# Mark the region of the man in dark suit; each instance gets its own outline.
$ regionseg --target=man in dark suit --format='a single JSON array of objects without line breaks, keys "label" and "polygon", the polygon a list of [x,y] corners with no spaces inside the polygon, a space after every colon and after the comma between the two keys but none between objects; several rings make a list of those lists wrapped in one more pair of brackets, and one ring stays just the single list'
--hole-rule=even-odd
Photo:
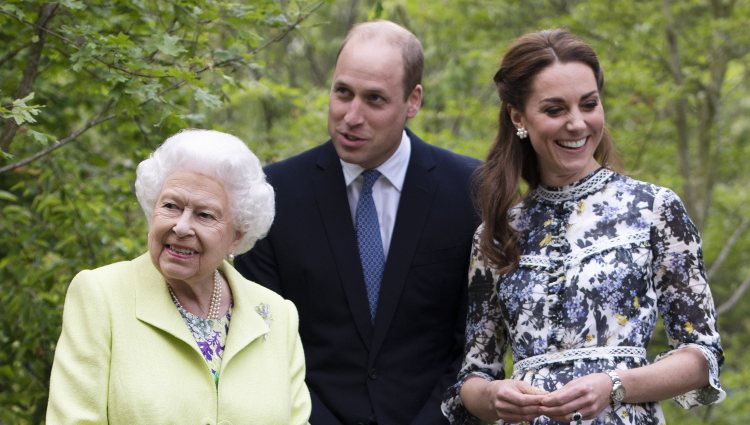
[{"label": "man in dark suit", "polygon": [[480,162],[427,144],[404,126],[421,109],[423,53],[418,39],[409,31],[387,20],[355,25],[343,43],[335,66],[329,104],[329,141],[306,152],[267,167],[267,175],[276,192],[276,218],[268,235],[250,252],[237,258],[234,265],[248,278],[273,289],[296,304],[300,314],[300,332],[306,356],[307,380],[313,402],[312,425],[352,425],[447,424],[439,409],[443,391],[454,382],[462,358],[468,264],[472,235],[479,221],[470,196],[471,177]]}]

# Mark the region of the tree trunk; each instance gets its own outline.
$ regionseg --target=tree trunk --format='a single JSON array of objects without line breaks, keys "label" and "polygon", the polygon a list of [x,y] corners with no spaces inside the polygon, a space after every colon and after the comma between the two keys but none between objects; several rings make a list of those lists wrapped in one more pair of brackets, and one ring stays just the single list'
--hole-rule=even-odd
[{"label": "tree trunk", "polygon": [[[31,45],[26,65],[23,74],[22,79],[15,93],[15,99],[22,99],[32,92],[33,83],[37,75],[41,56],[44,47],[46,32],[46,28],[58,7],[57,3],[46,3],[41,7],[37,21],[34,25],[34,34],[36,39]],[[14,119],[7,119],[0,135],[0,149],[7,152],[19,126]]]}]

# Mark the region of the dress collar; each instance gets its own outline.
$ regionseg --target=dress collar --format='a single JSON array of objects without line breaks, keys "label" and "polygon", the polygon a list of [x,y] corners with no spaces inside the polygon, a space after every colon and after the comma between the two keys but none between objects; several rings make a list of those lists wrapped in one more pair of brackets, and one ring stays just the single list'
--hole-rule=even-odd
[{"label": "dress collar", "polygon": [[552,187],[541,185],[534,190],[532,196],[544,201],[555,202],[561,202],[580,199],[589,194],[599,191],[610,179],[616,173],[609,169],[602,167],[587,176],[571,184],[560,187]]}]

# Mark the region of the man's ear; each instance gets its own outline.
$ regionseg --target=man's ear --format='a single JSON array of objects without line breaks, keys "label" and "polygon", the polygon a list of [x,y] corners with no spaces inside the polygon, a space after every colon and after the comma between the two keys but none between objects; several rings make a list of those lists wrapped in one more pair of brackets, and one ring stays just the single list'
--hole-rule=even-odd
[{"label": "man's ear", "polygon": [[412,91],[407,99],[408,106],[407,113],[407,118],[413,118],[421,108],[422,92],[422,88],[421,84],[417,84]]}]

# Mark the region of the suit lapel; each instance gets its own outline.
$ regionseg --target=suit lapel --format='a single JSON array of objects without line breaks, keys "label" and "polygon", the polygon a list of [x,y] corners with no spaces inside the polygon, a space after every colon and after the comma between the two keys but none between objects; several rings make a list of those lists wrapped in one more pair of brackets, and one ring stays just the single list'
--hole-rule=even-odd
[{"label": "suit lapel", "polygon": [[323,223],[335,259],[336,265],[346,298],[354,319],[355,324],[365,346],[369,348],[372,335],[372,326],[364,281],[359,258],[357,244],[348,201],[342,168],[332,143],[328,142],[322,149],[316,165],[318,169],[315,175],[314,186],[315,194]]},{"label": "suit lapel", "polygon": [[436,184],[430,173],[436,164],[428,145],[410,132],[408,132],[412,145],[412,151],[399,203],[396,221],[386,262],[377,312],[371,353],[376,354],[384,340],[400,300],[421,235],[433,202]]}]

